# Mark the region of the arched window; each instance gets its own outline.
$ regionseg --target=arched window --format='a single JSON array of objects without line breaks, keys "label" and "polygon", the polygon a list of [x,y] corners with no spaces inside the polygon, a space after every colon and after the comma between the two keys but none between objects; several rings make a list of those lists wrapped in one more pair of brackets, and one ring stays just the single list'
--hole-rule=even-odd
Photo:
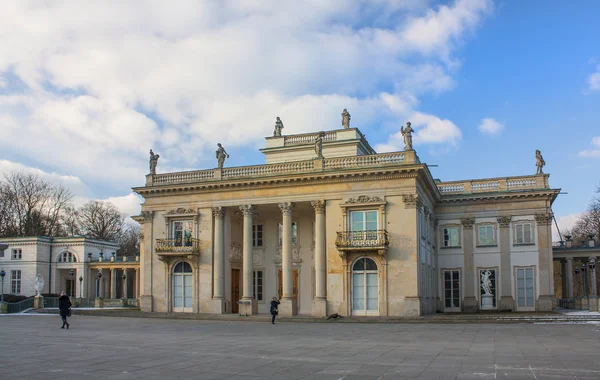
[{"label": "arched window", "polygon": [[173,273],[173,312],[192,312],[192,287],[193,281],[192,272],[192,268],[190,264],[186,262],[179,262],[174,266]]},{"label": "arched window", "polygon": [[378,267],[374,260],[364,257],[355,261],[352,267],[352,314],[357,315],[378,315]]},{"label": "arched window", "polygon": [[64,252],[59,255],[58,260],[59,263],[73,263],[77,262],[77,260],[76,256],[72,253],[67,251],[68,252]]}]

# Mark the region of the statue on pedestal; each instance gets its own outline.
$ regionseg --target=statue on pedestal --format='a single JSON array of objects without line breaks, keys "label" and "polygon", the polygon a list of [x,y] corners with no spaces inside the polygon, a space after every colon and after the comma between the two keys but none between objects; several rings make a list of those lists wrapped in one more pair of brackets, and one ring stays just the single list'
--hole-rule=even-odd
[{"label": "statue on pedestal", "polygon": [[543,174],[543,170],[542,169],[546,164],[541,154],[541,152],[540,150],[536,150],[535,156],[536,154],[536,168],[537,166],[536,174]]},{"label": "statue on pedestal", "polygon": [[318,158],[322,158],[323,157],[322,152],[323,139],[325,135],[325,134],[322,130],[317,136],[315,140],[315,154],[316,152]]},{"label": "statue on pedestal", "polygon": [[276,119],[274,131],[273,136],[276,137],[281,137],[282,135],[282,130],[284,127],[280,117],[276,117]]},{"label": "statue on pedestal", "polygon": [[36,297],[42,296],[41,295],[42,290],[43,292],[44,285],[45,283],[41,274],[39,273],[38,273],[34,281],[34,287],[36,291]]},{"label": "statue on pedestal", "polygon": [[344,109],[341,115],[342,116],[342,120],[341,123],[344,129],[349,129],[350,127],[350,122],[351,116],[347,110],[348,109]]},{"label": "statue on pedestal", "polygon": [[155,175],[156,173],[156,169],[159,157],[161,157],[157,154],[154,154],[152,150],[152,148],[149,153],[150,154],[149,165],[150,169],[150,173],[148,174]]},{"label": "statue on pedestal", "polygon": [[226,158],[229,158],[229,155],[225,150],[219,142],[218,144],[218,148],[216,152],[216,157],[218,161],[218,168],[221,169],[222,169]]},{"label": "statue on pedestal", "polygon": [[401,126],[401,134],[403,135],[405,146],[405,150],[413,150],[412,145],[412,133],[415,131],[411,128],[411,124],[412,123],[408,122],[406,124],[406,128],[405,128]]},{"label": "statue on pedestal", "polygon": [[491,271],[487,270],[484,270],[486,271],[481,272],[481,282],[482,290],[486,293],[483,295],[493,295],[491,289],[492,283],[490,279],[491,275]]}]

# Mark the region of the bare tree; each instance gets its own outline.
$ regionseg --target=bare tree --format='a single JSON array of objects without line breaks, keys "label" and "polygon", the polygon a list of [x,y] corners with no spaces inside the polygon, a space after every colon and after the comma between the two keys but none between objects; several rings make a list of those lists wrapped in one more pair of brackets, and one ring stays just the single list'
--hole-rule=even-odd
[{"label": "bare tree", "polygon": [[139,255],[139,246],[140,240],[139,236],[140,232],[140,226],[135,222],[126,222],[119,240],[119,248],[117,252],[118,256],[132,256]]},{"label": "bare tree", "polygon": [[574,242],[588,241],[590,235],[594,235],[596,238],[600,238],[600,186],[598,186],[596,190],[596,194],[587,209],[577,221],[572,229],[563,231],[563,236],[571,235]]},{"label": "bare tree", "polygon": [[85,236],[105,240],[118,241],[123,231],[124,223],[124,217],[114,205],[108,202],[94,201],[90,201],[82,206],[78,212],[79,228],[81,233]]}]

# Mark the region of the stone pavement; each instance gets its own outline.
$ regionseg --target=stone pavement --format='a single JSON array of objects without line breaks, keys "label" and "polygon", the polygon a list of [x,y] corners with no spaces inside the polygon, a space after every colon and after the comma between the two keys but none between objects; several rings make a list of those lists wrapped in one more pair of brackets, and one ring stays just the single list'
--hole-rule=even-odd
[{"label": "stone pavement", "polygon": [[462,379],[600,379],[600,324],[450,324],[283,323],[221,321],[75,316],[71,319],[71,330],[62,330],[59,316],[48,315],[9,315],[0,317],[0,377],[26,379],[245,379]]}]

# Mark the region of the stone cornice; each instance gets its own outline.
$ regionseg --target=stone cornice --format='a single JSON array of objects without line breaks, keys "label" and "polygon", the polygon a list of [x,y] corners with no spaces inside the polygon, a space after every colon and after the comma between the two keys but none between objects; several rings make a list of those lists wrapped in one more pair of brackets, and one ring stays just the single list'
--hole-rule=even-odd
[{"label": "stone cornice", "polygon": [[538,199],[553,202],[556,198],[560,191],[560,189],[547,189],[543,190],[535,190],[507,192],[482,193],[454,195],[450,196],[443,196],[438,205],[449,205],[453,203],[467,204],[471,203],[488,202],[491,200],[498,201],[510,202],[518,200],[525,200]]}]

